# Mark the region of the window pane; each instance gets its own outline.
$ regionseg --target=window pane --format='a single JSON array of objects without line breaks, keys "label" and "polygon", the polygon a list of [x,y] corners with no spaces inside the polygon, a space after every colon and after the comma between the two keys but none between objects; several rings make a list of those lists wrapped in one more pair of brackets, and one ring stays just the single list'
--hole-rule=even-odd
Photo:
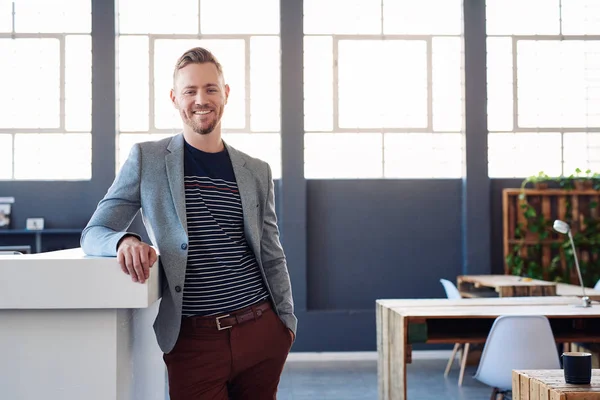
[{"label": "window pane", "polygon": [[563,139],[563,157],[564,163],[563,168],[565,176],[575,172],[576,168],[583,170],[590,169],[594,172],[600,172],[600,133],[565,133]]},{"label": "window pane", "polygon": [[427,49],[425,41],[385,40],[344,40],[339,42],[339,126],[343,128],[415,127],[428,127],[427,109]]},{"label": "window pane", "polygon": [[161,140],[165,138],[173,136],[172,134],[122,134],[119,133],[117,155],[118,153],[117,162],[118,163],[117,170],[120,170],[127,159],[132,148],[134,144],[142,142],[151,141],[156,141]]},{"label": "window pane", "polygon": [[91,37],[88,35],[66,36],[65,61],[65,123],[67,131],[91,131]]},{"label": "window pane", "polygon": [[551,176],[559,176],[561,172],[561,133],[489,133],[488,138],[489,176],[493,178],[513,177],[522,178],[537,174],[542,171]]},{"label": "window pane", "polygon": [[0,0],[0,32],[12,32],[12,0]]},{"label": "window pane", "polygon": [[272,170],[273,179],[277,179],[281,178],[281,139],[279,133],[224,133],[222,139],[235,148],[244,152],[253,157],[258,158],[269,163]]},{"label": "window pane", "polygon": [[487,79],[488,101],[487,107],[488,119],[488,129],[491,131],[513,131],[513,73],[512,42],[512,38],[487,38]]},{"label": "window pane", "polygon": [[462,147],[463,139],[462,134],[456,133],[386,133],[384,139],[385,178],[458,178],[462,176]]},{"label": "window pane", "polygon": [[200,29],[202,34],[276,34],[280,33],[279,24],[280,15],[279,10],[279,0],[256,0],[252,1],[242,0],[200,0],[201,8],[200,16],[201,20],[201,24]]},{"label": "window pane", "polygon": [[258,132],[279,131],[281,127],[280,117],[281,113],[280,100],[280,93],[281,89],[280,80],[280,44],[279,37],[274,36],[270,37],[252,37],[250,43],[250,68],[251,106],[250,111],[252,131]]},{"label": "window pane", "polygon": [[462,62],[463,58],[462,49],[462,38],[433,38],[432,43],[432,68],[433,118],[433,129],[437,131],[447,132],[452,131],[461,131],[463,124],[463,75]]},{"label": "window pane", "polygon": [[380,34],[382,22],[381,11],[381,0],[304,0],[304,34]]},{"label": "window pane", "polygon": [[577,127],[600,126],[600,41],[555,41],[518,41],[518,71],[519,127]]},{"label": "window pane", "polygon": [[309,179],[350,178],[383,178],[382,134],[376,133],[306,133],[305,138],[305,177]]},{"label": "window pane", "polygon": [[173,34],[198,33],[198,0],[182,0],[160,1],[134,0],[119,0],[117,3],[119,16],[118,29],[120,34],[139,33],[168,34]]},{"label": "window pane", "polygon": [[304,37],[304,119],[305,131],[328,131],[333,129],[333,41],[331,37]]},{"label": "window pane", "polygon": [[155,124],[157,128],[178,130],[182,129],[182,122],[169,97],[169,92],[172,86],[173,69],[178,58],[186,51],[195,46],[201,46],[210,50],[216,57],[222,65],[224,73],[225,82],[229,84],[231,89],[222,124],[223,129],[245,127],[245,42],[239,39],[188,40],[167,39],[163,40],[156,40],[154,56],[155,109]]},{"label": "window pane", "polygon": [[27,180],[31,179],[74,180],[89,180],[91,176],[91,134],[80,133],[76,134],[46,134],[15,134],[15,150],[14,157],[15,179]]},{"label": "window pane", "polygon": [[597,0],[562,0],[561,5],[562,30],[563,34],[570,35],[596,35],[600,34],[600,2]]},{"label": "window pane", "polygon": [[91,33],[91,0],[63,0],[59,1],[37,0],[15,0],[15,31],[19,33],[23,32],[34,33]]},{"label": "window pane", "polygon": [[12,161],[13,163],[12,154],[13,149],[12,144],[12,135],[6,134],[0,134],[0,179],[12,179]]},{"label": "window pane", "polygon": [[[60,66],[59,41],[55,39],[0,39],[0,60],[9,60],[0,62],[0,83],[4,96],[0,98],[0,107],[3,111],[3,115],[0,119],[0,128],[58,128],[60,124]],[[32,55],[44,62],[31,62]]]},{"label": "window pane", "polygon": [[442,34],[454,34],[459,35],[462,31],[462,0],[383,0],[383,24],[385,34],[423,34],[427,35]]},{"label": "window pane", "polygon": [[[118,122],[120,131],[147,131],[149,127],[149,69],[148,36],[120,36],[118,46],[118,95],[119,117]],[[164,101],[165,96],[168,100],[168,93],[161,92],[156,100]]]},{"label": "window pane", "polygon": [[486,0],[486,13],[487,23],[486,30],[488,35],[535,35],[533,34],[543,35],[560,34],[560,13],[559,0]]}]

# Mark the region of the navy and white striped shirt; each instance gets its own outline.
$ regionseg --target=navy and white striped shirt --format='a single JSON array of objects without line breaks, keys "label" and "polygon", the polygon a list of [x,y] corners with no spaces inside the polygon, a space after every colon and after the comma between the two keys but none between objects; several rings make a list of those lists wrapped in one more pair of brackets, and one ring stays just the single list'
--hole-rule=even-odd
[{"label": "navy and white striped shirt", "polygon": [[226,150],[218,153],[204,153],[185,142],[184,164],[186,208],[189,242],[188,255],[183,298],[183,316],[214,315],[239,309],[259,302],[267,298],[268,294],[259,270],[254,253],[249,247],[245,239],[242,207],[241,200],[230,159]]}]

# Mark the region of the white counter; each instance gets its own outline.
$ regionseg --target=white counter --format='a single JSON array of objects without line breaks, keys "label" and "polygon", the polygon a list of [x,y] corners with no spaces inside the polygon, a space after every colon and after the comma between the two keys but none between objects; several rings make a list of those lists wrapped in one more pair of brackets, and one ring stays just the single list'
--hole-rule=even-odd
[{"label": "white counter", "polygon": [[115,257],[87,257],[79,248],[61,251],[28,255],[0,255],[0,399],[25,400],[43,398],[47,400],[164,400],[166,392],[166,375],[161,352],[156,342],[152,325],[157,314],[161,288],[157,262],[151,269],[150,278],[143,284],[132,282],[130,277],[123,273]]},{"label": "white counter", "polygon": [[0,309],[56,309],[65,308],[72,309],[147,308],[160,298],[159,274],[157,265],[150,269],[150,278],[145,284],[135,283],[122,271],[115,258],[85,256],[80,248],[54,252],[26,255],[16,255],[0,256]]}]

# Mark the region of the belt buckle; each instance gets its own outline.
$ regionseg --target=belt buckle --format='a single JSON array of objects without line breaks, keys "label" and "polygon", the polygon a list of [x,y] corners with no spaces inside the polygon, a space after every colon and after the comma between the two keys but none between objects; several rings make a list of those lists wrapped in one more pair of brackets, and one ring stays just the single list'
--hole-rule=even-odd
[{"label": "belt buckle", "polygon": [[218,317],[216,317],[216,322],[217,328],[219,331],[227,329],[229,329],[233,326],[221,326],[220,320],[222,319],[230,316],[230,314],[228,314]]}]

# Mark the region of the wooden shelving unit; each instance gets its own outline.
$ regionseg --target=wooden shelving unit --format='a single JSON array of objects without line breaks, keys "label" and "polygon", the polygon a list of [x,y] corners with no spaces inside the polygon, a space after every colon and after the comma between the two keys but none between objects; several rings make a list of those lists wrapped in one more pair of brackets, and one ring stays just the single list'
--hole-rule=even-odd
[{"label": "wooden shelving unit", "polygon": [[[507,256],[513,252],[520,251],[521,257],[527,257],[529,247],[541,245],[541,253],[538,261],[544,272],[543,279],[548,279],[547,272],[555,256],[560,255],[562,272],[566,272],[567,265],[564,253],[559,247],[564,243],[567,237],[552,230],[552,223],[557,219],[566,221],[571,227],[573,235],[585,228],[585,224],[588,219],[599,220],[600,191],[594,190],[534,189],[503,189],[503,250],[505,270],[505,274],[512,274],[506,260]],[[543,217],[547,224],[546,237],[541,236],[541,232],[531,232],[531,219],[526,218],[522,205],[535,210],[536,218]],[[578,252],[580,261],[587,260],[591,257],[598,257],[582,247]],[[570,271],[571,277],[570,283],[579,284],[576,271]],[[519,234],[519,227],[523,228]]]}]

